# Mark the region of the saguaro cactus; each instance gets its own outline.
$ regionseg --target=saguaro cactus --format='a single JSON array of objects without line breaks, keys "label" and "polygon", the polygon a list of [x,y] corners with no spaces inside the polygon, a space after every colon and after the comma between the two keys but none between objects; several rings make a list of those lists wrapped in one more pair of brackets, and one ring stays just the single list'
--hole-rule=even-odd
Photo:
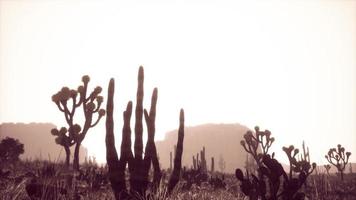
[{"label": "saguaro cactus", "polygon": [[[153,91],[150,111],[143,110],[143,83],[144,75],[143,68],[140,66],[138,78],[137,100],[135,122],[135,131],[134,154],[132,153],[131,146],[131,133],[130,122],[132,111],[132,102],[130,101],[127,105],[126,111],[123,112],[124,122],[122,133],[121,152],[120,159],[117,154],[114,139],[114,129],[113,112],[114,104],[113,100],[114,96],[114,90],[115,84],[113,79],[110,80],[108,91],[107,115],[106,124],[106,145],[107,161],[109,172],[109,179],[116,199],[126,199],[133,195],[143,195],[147,189],[149,181],[148,173],[152,162],[154,172],[154,176],[153,180],[154,186],[158,186],[162,175],[158,161],[156,147],[154,142],[155,132],[155,122],[157,98],[158,92],[156,88]],[[184,129],[184,122],[183,120],[178,133],[178,147],[173,171],[175,175],[180,172],[181,164],[180,159],[181,161],[183,146],[184,130],[180,129],[182,124]],[[142,137],[143,133],[142,122],[142,116],[144,112],[148,135],[144,157],[143,154],[143,144]],[[130,189],[127,189],[125,181],[125,174],[126,164],[128,164]],[[180,118],[184,120],[184,114],[182,109]],[[175,184],[171,183],[174,189]]]},{"label": "saguaro cactus", "polygon": [[181,170],[181,166],[183,150],[184,130],[184,111],[182,108],[180,112],[179,124],[178,135],[178,139],[176,147],[176,152],[174,159],[174,166],[173,171],[169,180],[168,187],[168,193],[171,193],[178,182],[179,180]]},{"label": "saguaro cactus", "polygon": [[193,169],[196,170],[197,168],[197,162],[194,156],[195,155],[192,156],[193,162]]},{"label": "saguaro cactus", "polygon": [[211,172],[214,172],[215,168],[215,166],[214,157],[211,157]]},{"label": "saguaro cactus", "polygon": [[203,172],[205,172],[206,174],[207,170],[207,163],[205,155],[206,155],[205,146],[202,147],[204,148],[200,151],[201,159],[201,165]]},{"label": "saguaro cactus", "polygon": [[[97,86],[87,97],[88,84],[90,80],[89,76],[83,76],[82,79],[83,85],[79,86],[77,90],[71,90],[67,87],[64,87],[58,92],[52,96],[52,100],[57,106],[60,111],[63,112],[67,123],[69,127],[68,131],[69,133],[69,137],[73,139],[76,145],[75,146],[74,156],[73,163],[73,168],[77,170],[79,169],[79,152],[81,144],[85,137],[89,129],[97,125],[100,120],[105,114],[105,110],[100,108],[103,101],[103,97],[99,95],[102,91],[101,87]],[[76,109],[82,106],[84,114],[85,120],[82,130],[80,125],[74,123],[74,116]],[[98,115],[97,119],[93,122],[93,117],[94,113]],[[68,106],[71,105],[71,107]]]},{"label": "saguaro cactus", "polygon": [[327,155],[325,155],[325,157],[329,163],[335,166],[339,172],[341,176],[341,180],[343,180],[343,174],[346,166],[349,160],[349,158],[351,154],[351,152],[345,152],[345,148],[339,144],[338,143],[337,148],[332,148],[329,150]]}]

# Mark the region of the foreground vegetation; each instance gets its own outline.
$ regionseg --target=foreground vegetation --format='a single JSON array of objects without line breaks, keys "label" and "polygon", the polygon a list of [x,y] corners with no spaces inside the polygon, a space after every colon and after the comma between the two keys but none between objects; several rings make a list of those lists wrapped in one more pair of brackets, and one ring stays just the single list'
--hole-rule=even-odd
[{"label": "foreground vegetation", "polygon": [[[19,162],[13,165],[9,165],[2,173],[0,183],[0,193],[1,199],[8,200],[53,199],[105,199],[110,200],[115,198],[110,186],[107,167],[100,167],[94,164],[82,165],[80,171],[66,170],[64,164],[56,164],[45,161],[33,161],[31,162]],[[209,172],[207,180],[200,183],[193,183],[189,189],[185,188],[188,181],[182,177],[178,185],[172,193],[167,199],[233,199],[240,200],[249,198],[240,191],[240,183],[233,174],[224,174],[223,182],[225,186],[217,188],[211,180],[215,177],[222,177],[223,174],[216,172]],[[300,189],[306,194],[306,199],[325,200],[351,200],[356,198],[356,174],[344,174],[344,181],[334,174],[328,175],[324,173],[318,174],[313,173],[308,179],[308,183]],[[137,196],[138,199],[165,199],[167,191],[165,187],[168,183],[169,172],[163,171],[162,181],[157,193],[153,193],[148,189],[145,196]],[[11,173],[4,173],[7,171]]]}]

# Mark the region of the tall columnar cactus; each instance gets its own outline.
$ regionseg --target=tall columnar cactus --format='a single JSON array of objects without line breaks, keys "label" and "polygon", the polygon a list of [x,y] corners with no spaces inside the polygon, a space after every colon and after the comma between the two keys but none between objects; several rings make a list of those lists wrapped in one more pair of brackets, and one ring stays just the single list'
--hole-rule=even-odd
[{"label": "tall columnar cactus", "polygon": [[211,157],[211,172],[214,172],[215,170],[215,166],[214,157]]},{"label": "tall columnar cactus", "polygon": [[[155,123],[157,96],[158,94],[156,87],[153,92],[150,111],[143,110],[143,81],[144,77],[143,68],[140,66],[138,78],[137,100],[135,122],[135,130],[134,153],[132,153],[131,146],[131,134],[130,121],[132,113],[132,102],[129,102],[126,109],[123,114],[124,118],[124,123],[122,133],[121,152],[120,159],[117,154],[114,139],[114,129],[113,112],[114,104],[113,100],[114,96],[114,79],[110,80],[108,91],[107,113],[106,126],[106,145],[107,161],[109,172],[109,177],[114,194],[116,199],[125,199],[130,197],[133,195],[143,195],[147,189],[149,181],[149,170],[152,162],[154,171],[153,172],[153,184],[156,188],[159,184],[161,179],[161,173],[156,148],[154,141],[155,133]],[[184,128],[184,125],[184,114],[182,109],[180,117],[183,121],[180,125],[178,136],[178,147],[172,176],[176,176],[178,170],[178,178],[180,173],[183,144],[184,130],[180,130]],[[143,154],[143,142],[142,137],[143,133],[142,120],[143,113],[146,121],[148,136],[144,157]],[[126,188],[125,176],[126,164],[128,164],[129,176],[130,189]],[[172,183],[171,187],[174,188],[176,184]]]},{"label": "tall columnar cactus", "polygon": [[181,170],[181,166],[183,150],[184,132],[184,111],[182,108],[180,112],[179,124],[178,135],[178,139],[176,147],[176,152],[174,159],[174,167],[171,176],[169,180],[168,187],[168,193],[171,193],[178,182],[179,180]]},{"label": "tall columnar cactus", "polygon": [[197,168],[197,162],[194,155],[192,156],[193,164],[193,169],[196,170]]},{"label": "tall columnar cactus", "polygon": [[62,128],[58,130],[57,128],[52,129],[51,131],[52,135],[56,136],[55,142],[60,145],[65,149],[66,156],[65,163],[65,167],[68,168],[70,163],[70,153],[71,155],[70,147],[75,144],[75,143],[72,137],[71,137],[66,133],[68,132],[66,128],[64,127],[60,127]]},{"label": "tall columnar cactus", "polygon": [[339,172],[341,176],[341,180],[343,180],[343,174],[346,166],[349,160],[349,158],[351,154],[351,152],[345,152],[345,148],[339,144],[338,143],[337,148],[332,148],[329,150],[327,155],[325,155],[325,157],[329,163],[335,166]]},{"label": "tall columnar cactus", "polygon": [[[240,142],[248,153],[252,155],[259,167],[257,171],[258,176],[253,175],[245,177],[241,169],[236,169],[235,174],[236,178],[241,181],[241,189],[244,194],[250,197],[251,200],[263,199],[264,200],[276,200],[280,198],[283,200],[303,200],[305,195],[301,192],[299,190],[316,167],[316,163],[310,164],[309,157],[309,152],[305,151],[300,160],[297,160],[299,150],[294,148],[293,146],[288,147],[283,147],[283,149],[286,153],[290,162],[290,173],[288,177],[282,166],[277,160],[273,158],[275,154],[268,154],[268,150],[271,146],[274,140],[270,135],[272,134],[268,131],[261,132],[257,126],[256,129],[256,137],[250,131],[245,134],[244,138],[245,140]],[[258,149],[262,149],[262,153],[257,152]],[[297,173],[297,175],[293,177],[293,172]],[[261,139],[266,136],[265,140]],[[280,181],[282,177],[284,181]]]},{"label": "tall columnar cactus", "polygon": [[[68,87],[64,87],[58,92],[52,96],[52,100],[57,106],[60,111],[64,113],[65,119],[68,125],[68,135],[75,143],[75,147],[73,163],[73,168],[77,170],[79,169],[79,152],[81,144],[85,137],[89,129],[97,125],[100,120],[105,114],[105,110],[100,108],[103,101],[103,97],[99,95],[102,89],[98,86],[87,96],[88,84],[90,80],[89,76],[83,76],[82,79],[83,85],[79,86],[77,90],[69,89]],[[82,107],[85,119],[84,124],[82,129],[80,125],[74,123],[74,115],[77,108]],[[98,116],[96,120],[93,120],[93,115],[95,114]]]},{"label": "tall columnar cactus", "polygon": [[205,146],[202,147],[204,148],[200,151],[201,159],[201,163],[202,171],[206,173],[207,171],[207,163],[205,155],[206,155],[205,150]]}]

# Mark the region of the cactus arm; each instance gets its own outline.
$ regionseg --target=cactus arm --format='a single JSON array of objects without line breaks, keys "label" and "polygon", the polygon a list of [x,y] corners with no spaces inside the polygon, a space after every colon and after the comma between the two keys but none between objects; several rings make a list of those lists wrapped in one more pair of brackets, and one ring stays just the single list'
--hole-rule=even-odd
[{"label": "cactus arm", "polygon": [[61,107],[61,103],[58,101],[56,102],[55,102],[58,108],[61,112],[66,112],[63,110],[65,109]]},{"label": "cactus arm", "polygon": [[122,132],[121,152],[121,160],[127,162],[133,158],[133,154],[131,148],[131,130],[130,123],[132,112],[132,103],[133,102],[129,101],[126,108],[126,111],[124,111],[123,116],[124,120],[124,124]]},{"label": "cactus arm", "polygon": [[155,88],[152,94],[150,111],[149,115],[146,109],[144,110],[144,114],[147,127],[148,134],[148,138],[145,153],[145,159],[144,157],[146,169],[147,173],[150,167],[150,162],[152,161],[153,166],[154,170],[154,175],[153,182],[156,188],[157,188],[161,179],[161,172],[158,160],[156,148],[154,141],[155,133],[155,128],[156,108],[158,92],[157,88]]},{"label": "cactus arm", "polygon": [[106,145],[106,156],[108,167],[109,172],[108,173],[112,188],[116,199],[125,199],[128,195],[125,182],[125,174],[126,162],[119,161],[115,146],[114,129],[113,113],[114,105],[113,101],[114,95],[114,79],[111,79],[109,84],[108,91],[107,109],[106,126],[106,139],[105,137]]},{"label": "cactus arm", "polygon": [[173,190],[176,184],[178,183],[180,175],[181,167],[181,163],[183,150],[184,132],[184,111],[185,110],[181,109],[180,114],[180,123],[178,133],[178,137],[176,154],[174,160],[174,166],[173,171],[170,178],[168,185],[168,193],[170,194]]},{"label": "cactus arm", "polygon": [[115,84],[114,79],[111,79],[109,85],[108,91],[107,108],[106,127],[106,139],[105,137],[106,145],[106,157],[109,167],[117,165],[119,160],[118,157],[115,146],[114,127],[113,114],[114,104],[113,100],[114,96],[114,92]]},{"label": "cactus arm", "polygon": [[105,110],[101,109],[102,113],[99,113],[97,120],[91,125],[90,124],[90,128],[91,128],[97,125],[102,117],[105,115]]},{"label": "cactus arm", "polygon": [[135,158],[142,161],[143,145],[142,137],[143,131],[142,119],[143,115],[143,102],[144,90],[143,92],[144,74],[143,68],[142,65],[139,69],[138,76],[138,84],[137,91],[136,100],[135,119],[136,117],[135,124],[135,133],[134,152]]}]

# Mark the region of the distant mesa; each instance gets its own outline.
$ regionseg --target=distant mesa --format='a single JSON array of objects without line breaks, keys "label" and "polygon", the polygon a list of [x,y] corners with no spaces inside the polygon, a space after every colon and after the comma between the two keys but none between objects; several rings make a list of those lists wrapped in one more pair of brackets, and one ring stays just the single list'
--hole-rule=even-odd
[{"label": "distant mesa", "polygon": [[[0,126],[0,139],[7,137],[11,137],[19,140],[24,146],[25,152],[19,157],[22,159],[32,159],[30,160],[38,159],[47,160],[52,159],[50,160],[54,161],[59,157],[60,161],[65,159],[65,154],[64,150],[62,146],[58,145],[54,142],[55,137],[51,135],[51,129],[56,128],[55,124],[47,123],[27,123],[29,124],[21,123],[2,123]],[[80,158],[82,163],[86,154],[87,156],[87,150],[83,147],[81,147]]]},{"label": "distant mesa", "polygon": [[[234,172],[236,168],[241,168],[245,167],[246,153],[240,143],[243,138],[243,136],[249,129],[245,126],[235,123],[237,124],[207,124],[190,127],[185,127],[185,133],[183,151],[182,166],[191,167],[192,165],[192,156],[195,155],[205,146],[206,150],[206,157],[208,169],[210,169],[212,155],[215,159],[215,169],[219,171],[219,166],[218,161],[221,154],[224,159],[226,164],[225,172]],[[159,155],[160,162],[163,168],[169,168],[169,157],[170,151],[174,152],[174,146],[177,140],[177,130],[167,132],[164,141],[157,141],[156,144]]]}]

